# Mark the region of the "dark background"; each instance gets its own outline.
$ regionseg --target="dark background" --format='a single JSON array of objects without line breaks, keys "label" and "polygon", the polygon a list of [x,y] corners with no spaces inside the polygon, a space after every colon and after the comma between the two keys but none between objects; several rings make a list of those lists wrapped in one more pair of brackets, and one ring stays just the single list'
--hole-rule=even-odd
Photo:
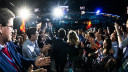
[{"label": "dark background", "polygon": [[[128,6],[128,0],[0,0],[0,7],[4,7],[8,8],[13,11],[18,17],[18,10],[23,7],[27,7],[27,8],[31,9],[32,14],[35,14],[35,16],[30,18],[33,18],[29,20],[27,20],[25,27],[27,29],[32,26],[36,26],[36,22],[35,24],[36,18],[36,14],[42,16],[42,20],[44,20],[45,17],[51,16],[50,12],[57,6],[69,6],[69,11],[73,12],[75,11],[80,12],[80,6],[85,6],[85,11],[94,12],[96,12],[97,9],[101,9],[101,12],[104,13],[118,15],[120,16],[120,20],[119,18],[118,23],[121,25],[126,22],[127,11],[126,7]],[[67,15],[73,19],[64,19],[64,18],[61,20],[53,20],[52,22],[56,28],[63,27],[69,29],[78,29],[78,27],[83,28],[81,29],[86,29],[86,24],[83,24],[87,19],[92,21],[93,26],[97,25],[101,26],[105,26],[113,25],[116,20],[117,19],[112,17],[99,15],[91,14],[86,14],[81,16],[80,14],[71,13],[71,14]],[[16,20],[14,22],[14,27],[18,29],[20,29],[20,26],[22,23],[21,19],[16,18]],[[35,8],[39,8],[40,11],[36,13],[34,11]],[[65,23],[60,23],[60,21],[65,21]],[[42,23],[44,25],[42,26],[44,29],[45,23]],[[78,23],[75,23],[75,21],[78,21]],[[51,21],[52,19],[54,17],[51,17]],[[41,21],[43,22],[45,21]],[[44,16],[45,15],[47,16]]]},{"label": "dark background", "polygon": [[14,13],[18,13],[16,12],[17,10],[18,9],[23,6],[26,6],[31,9],[34,10],[34,8],[38,8],[40,9],[40,13],[46,13],[52,10],[52,8],[58,5],[63,5],[61,6],[65,5],[69,6],[69,9],[72,10],[77,11],[79,10],[79,6],[85,6],[85,10],[87,11],[91,11],[94,12],[98,9],[96,8],[100,8],[101,9],[103,13],[109,13],[119,15],[121,16],[126,14],[126,6],[128,6],[128,0],[0,0],[0,7],[6,7],[12,10],[13,10]]}]

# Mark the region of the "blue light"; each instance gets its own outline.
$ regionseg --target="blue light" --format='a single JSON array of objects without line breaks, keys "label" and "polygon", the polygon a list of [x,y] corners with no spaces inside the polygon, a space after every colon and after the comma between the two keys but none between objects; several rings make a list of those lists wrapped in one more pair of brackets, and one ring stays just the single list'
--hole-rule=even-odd
[{"label": "blue light", "polygon": [[96,14],[98,14],[102,11],[98,10],[97,9]]}]

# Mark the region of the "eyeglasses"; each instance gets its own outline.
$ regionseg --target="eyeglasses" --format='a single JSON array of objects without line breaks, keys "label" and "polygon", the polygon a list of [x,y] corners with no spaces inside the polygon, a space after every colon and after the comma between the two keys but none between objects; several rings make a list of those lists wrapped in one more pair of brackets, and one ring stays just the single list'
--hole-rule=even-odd
[{"label": "eyeglasses", "polygon": [[4,26],[7,27],[13,31],[13,27],[15,26]]},{"label": "eyeglasses", "polygon": [[14,26],[6,26],[12,28],[12,30]]},{"label": "eyeglasses", "polygon": [[9,29],[9,26],[12,30],[14,26],[10,26],[6,25],[8,26],[2,26],[4,27],[8,27]]},{"label": "eyeglasses", "polygon": [[[8,26],[2,26],[5,27],[11,28],[12,31],[14,26],[10,26],[6,25]],[[2,27],[1,25],[0,27]]]}]

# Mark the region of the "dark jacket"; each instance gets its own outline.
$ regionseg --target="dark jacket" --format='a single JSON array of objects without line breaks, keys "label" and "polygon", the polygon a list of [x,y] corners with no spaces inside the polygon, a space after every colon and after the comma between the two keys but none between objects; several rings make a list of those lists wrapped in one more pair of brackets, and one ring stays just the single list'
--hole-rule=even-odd
[{"label": "dark jacket", "polygon": [[52,41],[52,50],[54,59],[60,63],[65,63],[67,60],[68,46],[67,44],[63,39],[59,38],[53,38]]},{"label": "dark jacket", "polygon": [[38,44],[39,48],[43,48],[44,44],[42,41],[41,37],[39,35],[38,37]]}]

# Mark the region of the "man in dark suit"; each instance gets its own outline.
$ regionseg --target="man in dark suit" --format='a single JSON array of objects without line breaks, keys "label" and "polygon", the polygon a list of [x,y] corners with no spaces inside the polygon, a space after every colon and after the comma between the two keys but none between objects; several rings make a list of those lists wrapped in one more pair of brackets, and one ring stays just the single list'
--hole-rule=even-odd
[{"label": "man in dark suit", "polygon": [[[14,46],[13,42],[11,42],[13,27],[13,23],[14,15],[9,9],[5,8],[0,8],[0,71],[5,72],[26,72],[28,69],[28,72],[34,72],[33,67],[31,64],[36,65],[34,66],[38,67],[46,65],[49,65],[50,61],[50,58],[46,57],[43,57],[43,55],[38,56],[36,60],[34,61],[26,58],[22,56],[18,53],[17,53],[15,49],[15,44]],[[39,71],[46,72],[46,70],[42,68],[41,68],[36,71]]]},{"label": "man in dark suit", "polygon": [[[55,61],[56,71],[59,72],[64,72],[64,68],[67,61],[67,60],[68,46],[66,42],[65,43],[64,39],[66,35],[66,31],[65,30],[61,28],[61,29],[58,30],[58,37],[54,37],[52,40],[52,48],[53,56]],[[52,35],[51,37],[53,37]]]}]

